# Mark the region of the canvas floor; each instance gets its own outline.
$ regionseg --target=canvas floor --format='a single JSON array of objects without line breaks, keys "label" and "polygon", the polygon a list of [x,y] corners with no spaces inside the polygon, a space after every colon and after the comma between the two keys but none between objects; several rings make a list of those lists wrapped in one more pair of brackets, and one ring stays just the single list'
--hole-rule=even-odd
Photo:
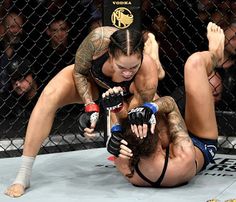
[{"label": "canvas floor", "polygon": [[12,199],[4,194],[4,190],[8,187],[15,177],[21,161],[21,157],[0,159],[0,202],[43,202],[102,202],[123,202],[134,201],[151,202],[155,201],[172,202],[205,202],[211,199],[217,199],[221,202],[231,199],[236,199],[236,156],[230,155],[217,154],[215,158],[216,164],[209,165],[206,171],[202,172],[186,185],[181,187],[164,189],[152,188],[141,188],[135,187],[128,183],[124,177],[119,174],[114,166],[112,161],[108,160],[110,156],[104,147],[97,149],[93,149],[70,152],[41,155],[38,156],[35,162],[31,182],[31,186],[23,196],[16,199]]}]

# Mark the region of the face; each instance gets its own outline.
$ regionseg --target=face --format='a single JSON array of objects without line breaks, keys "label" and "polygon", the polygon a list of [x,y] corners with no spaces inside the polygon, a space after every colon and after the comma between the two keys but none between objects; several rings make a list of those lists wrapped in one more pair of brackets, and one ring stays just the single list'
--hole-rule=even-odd
[{"label": "face", "polygon": [[13,89],[18,95],[22,95],[28,92],[32,89],[33,79],[32,75],[27,75],[26,77],[20,80],[14,81],[12,81],[12,85]]},{"label": "face", "polygon": [[235,55],[236,53],[236,33],[235,35],[236,31],[236,24],[235,26],[231,26],[228,28],[227,29],[225,32],[225,44],[226,42],[225,50],[230,54]]},{"label": "face", "polygon": [[66,22],[61,20],[62,21],[57,21],[52,23],[49,28],[47,32],[47,34],[51,37],[51,41],[53,45],[57,46],[62,44],[66,44],[67,42],[67,40],[69,28]]},{"label": "face", "polygon": [[166,20],[164,16],[163,15],[159,15],[154,18],[154,22],[153,26],[156,31],[162,32],[166,32],[167,28]]},{"label": "face", "polygon": [[139,54],[134,54],[129,56],[121,55],[119,57],[115,58],[111,56],[112,66],[115,72],[116,73],[114,73],[118,81],[119,82],[126,81],[130,81],[135,75],[139,69],[141,65],[141,58]]},{"label": "face", "polygon": [[14,44],[19,42],[22,34],[23,19],[15,14],[11,14],[6,17],[6,22],[5,27],[6,31],[5,36],[10,44]]}]

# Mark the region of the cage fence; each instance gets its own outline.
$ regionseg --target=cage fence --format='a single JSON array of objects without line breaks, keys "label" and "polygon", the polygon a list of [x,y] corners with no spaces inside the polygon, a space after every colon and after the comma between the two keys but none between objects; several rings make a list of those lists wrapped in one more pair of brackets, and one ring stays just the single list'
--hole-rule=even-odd
[{"label": "cage fence", "polygon": [[[80,44],[90,31],[103,24],[104,1],[99,0],[63,1],[59,0],[51,1],[29,1],[25,0],[9,1],[4,0],[0,4],[0,45],[1,49],[0,62],[1,66],[0,75],[0,157],[21,156],[28,120],[40,94],[49,81],[63,68],[74,63],[76,51]],[[216,72],[209,77],[209,82],[212,87],[213,95],[215,99],[216,112],[219,130],[219,152],[228,153],[234,153],[236,141],[235,137],[236,121],[236,69],[235,65],[236,57],[236,41],[235,35],[236,29],[236,7],[234,1],[222,1],[218,0],[206,1],[197,0],[193,1],[181,0],[142,0],[139,9],[141,24],[140,29],[152,32],[155,36],[160,46],[160,60],[166,72],[165,78],[160,81],[157,92],[162,96],[167,95],[173,96],[182,110],[184,105],[183,74],[184,63],[189,55],[194,52],[207,49],[206,26],[209,21],[213,21],[224,29],[226,37],[226,43],[225,48],[230,56],[228,60],[220,67],[216,68]],[[105,146],[106,126],[106,112],[102,112],[96,132],[96,138],[89,140],[82,135],[78,127],[78,118],[83,112],[83,105],[74,104],[63,107],[58,110],[49,136],[42,145],[40,153],[47,153],[68,151]],[[31,97],[27,93],[21,94],[19,90],[12,85],[18,76],[16,71],[12,71],[11,62],[5,56],[14,57],[19,64],[20,75],[31,75],[34,82],[35,96]],[[57,46],[55,36],[59,36],[60,32],[65,42]],[[124,1],[115,1],[119,5]],[[125,1],[127,4],[131,1]]]}]

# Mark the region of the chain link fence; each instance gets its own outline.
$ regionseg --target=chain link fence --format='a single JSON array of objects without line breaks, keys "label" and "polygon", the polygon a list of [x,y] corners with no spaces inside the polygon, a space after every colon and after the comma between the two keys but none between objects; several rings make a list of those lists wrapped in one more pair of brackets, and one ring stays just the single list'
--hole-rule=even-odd
[{"label": "chain link fence", "polygon": [[[103,0],[83,0],[79,1],[69,0],[65,1],[59,0],[50,1],[38,0],[3,0],[0,4],[0,45],[1,49],[0,62],[1,67],[0,74],[0,157],[21,156],[22,148],[27,125],[30,114],[40,94],[51,78],[57,74],[62,68],[74,63],[75,52],[82,41],[90,31],[102,24]],[[236,90],[236,72],[235,67],[236,51],[236,39],[235,35],[236,29],[236,2],[215,0],[210,1],[198,0],[192,1],[178,0],[149,0],[141,2],[140,14],[141,18],[141,29],[150,31],[155,34],[160,46],[160,59],[166,71],[166,77],[159,82],[158,93],[162,95],[173,95],[181,109],[184,105],[183,80],[183,66],[188,56],[195,51],[207,49],[206,26],[209,21],[215,22],[224,29],[226,36],[226,59],[222,67],[217,68],[217,72],[209,77],[216,105],[216,111],[220,134],[219,141],[220,152],[231,153],[235,152],[236,102],[235,98]],[[78,118],[83,112],[83,105],[69,105],[58,110],[50,135],[41,148],[40,153],[47,153],[85,149],[104,146],[104,133],[106,126],[106,113],[102,115],[97,131],[97,137],[93,140],[88,140],[79,133],[78,124]],[[34,95],[23,93],[16,86],[16,79],[20,78],[12,69],[9,58],[14,58],[15,65],[19,67],[21,75],[30,76]],[[124,1],[113,1],[120,4]],[[131,1],[125,1],[127,5]]]}]

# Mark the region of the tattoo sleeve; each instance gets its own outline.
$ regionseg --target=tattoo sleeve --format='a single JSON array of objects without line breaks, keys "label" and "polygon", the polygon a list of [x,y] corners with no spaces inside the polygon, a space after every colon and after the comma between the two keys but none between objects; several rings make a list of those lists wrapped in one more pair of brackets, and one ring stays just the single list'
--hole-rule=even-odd
[{"label": "tattoo sleeve", "polygon": [[178,144],[178,142],[184,139],[188,141],[191,141],[189,136],[187,130],[185,123],[180,112],[179,111],[178,107],[173,98],[169,96],[165,96],[156,100],[155,102],[158,106],[159,108],[158,113],[164,113],[167,115],[167,119],[169,126],[170,137],[171,141],[175,144]]},{"label": "tattoo sleeve", "polygon": [[106,52],[110,41],[109,39],[110,35],[116,31],[116,29],[111,27],[99,27],[90,33],[84,40],[79,47],[76,53],[75,59],[74,78],[77,90],[84,103],[93,101],[92,100],[92,91],[91,93],[88,87],[88,79],[87,79],[93,58],[94,57],[98,56]]}]

